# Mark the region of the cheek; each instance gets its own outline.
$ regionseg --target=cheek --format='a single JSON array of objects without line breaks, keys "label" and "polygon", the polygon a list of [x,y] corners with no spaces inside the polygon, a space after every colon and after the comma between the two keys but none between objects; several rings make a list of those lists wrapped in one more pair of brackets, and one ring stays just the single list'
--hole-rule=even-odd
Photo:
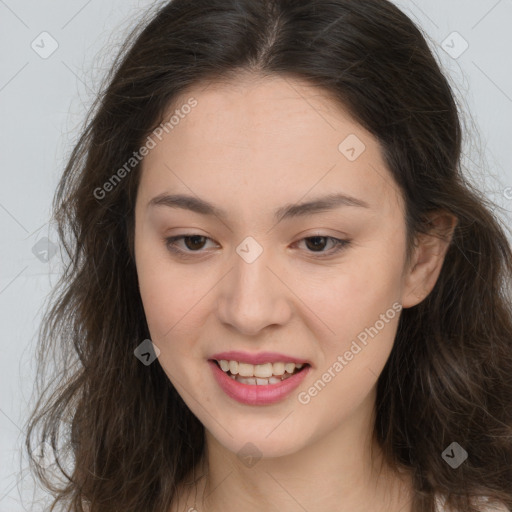
[{"label": "cheek", "polygon": [[175,280],[167,280],[161,276],[152,276],[142,275],[140,282],[140,292],[148,325],[153,341],[160,346],[169,346],[171,341],[186,336],[198,328],[197,316],[201,310],[198,300],[198,292],[186,286],[182,287],[180,283]]},{"label": "cheek", "polygon": [[[142,257],[138,261],[137,267],[139,279],[139,288],[151,340],[160,350],[158,362],[173,384],[183,394],[186,390],[181,389],[181,383],[187,382],[189,378],[193,378],[194,365],[187,364],[188,358],[194,357],[193,340],[187,338],[191,332],[191,325],[186,323],[194,317],[191,308],[194,302],[189,297],[191,293],[185,286],[181,292],[181,286],[177,280],[178,276],[169,271],[169,266],[160,264],[150,257],[146,259]],[[188,343],[179,343],[186,338]]]},{"label": "cheek", "polygon": [[303,280],[302,286],[309,288],[303,292],[309,298],[308,305],[317,312],[319,317],[330,327],[331,333],[334,337],[353,337],[361,330],[372,325],[400,298],[401,284],[401,267],[386,260],[378,262],[372,257],[361,254],[335,269],[328,275],[328,279],[321,282]]},{"label": "cheek", "polygon": [[332,279],[322,288],[310,286],[314,291],[311,301],[322,320],[329,328],[323,338],[323,355],[319,372],[331,372],[323,378],[333,393],[340,393],[357,401],[370,390],[381,372],[393,347],[401,309],[400,303],[401,277],[400,257],[392,258],[376,258],[377,251],[368,251],[368,254],[360,253],[356,261],[348,261],[341,271],[333,272]]},{"label": "cheek", "polygon": [[179,320],[185,316],[196,293],[193,282],[186,281],[180,273],[177,265],[173,265],[163,250],[157,246],[154,241],[146,244],[141,240],[140,244],[136,246],[136,261],[139,289],[148,325],[153,341],[158,344],[169,337],[175,330]]},{"label": "cheek", "polygon": [[341,420],[350,416],[369,398],[385,365],[394,344],[401,308],[398,298],[397,285],[393,280],[372,280],[373,274],[352,274],[337,281],[333,288],[338,297],[321,309],[322,318],[334,333],[330,332],[321,340],[322,353],[319,357],[319,364],[314,380],[300,390],[299,403],[305,404],[312,417],[322,417],[323,411],[330,410],[330,418],[326,420],[333,428]]},{"label": "cheek", "polygon": [[201,274],[191,265],[181,265],[171,261],[168,255],[154,246],[152,251],[149,243],[145,245],[141,243],[136,249],[136,257],[139,288],[151,340],[160,350],[159,363],[175,386],[179,389],[180,383],[187,382],[192,379],[198,382],[203,376],[195,361],[204,357],[196,335],[201,329],[207,315],[208,308],[212,307],[208,293],[214,284],[214,279],[205,277],[208,273]]}]

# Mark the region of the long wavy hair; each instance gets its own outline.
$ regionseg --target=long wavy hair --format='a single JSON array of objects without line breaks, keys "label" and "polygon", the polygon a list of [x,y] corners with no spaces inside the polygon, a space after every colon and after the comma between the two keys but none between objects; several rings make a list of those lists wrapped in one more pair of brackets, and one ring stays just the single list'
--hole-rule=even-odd
[{"label": "long wavy hair", "polygon": [[[480,511],[477,496],[486,496],[512,508],[512,255],[505,227],[493,211],[493,204],[462,174],[462,121],[450,86],[419,27],[388,0],[176,0],[160,5],[127,36],[91,109],[55,193],[52,216],[67,260],[62,276],[51,294],[39,333],[37,399],[27,423],[26,448],[31,457],[30,468],[52,496],[51,510],[83,511],[166,512],[176,496],[177,487],[204,455],[204,427],[188,408],[158,363],[145,366],[134,356],[134,350],[149,334],[138,287],[133,245],[134,205],[139,179],[140,162],[101,198],[98,193],[163,121],[165,115],[189,86],[234,78],[244,73],[302,79],[325,90],[379,141],[388,167],[405,198],[408,254],[418,233],[428,232],[427,213],[441,209],[456,215],[458,222],[435,287],[423,302],[402,311],[394,346],[379,380],[374,433],[391,467],[409,470],[414,480],[413,511],[434,512],[436,495],[447,496],[447,504],[465,512]],[[455,440],[470,454],[456,470],[444,461],[441,452]],[[45,442],[57,462],[45,469],[39,462],[38,449]]]}]

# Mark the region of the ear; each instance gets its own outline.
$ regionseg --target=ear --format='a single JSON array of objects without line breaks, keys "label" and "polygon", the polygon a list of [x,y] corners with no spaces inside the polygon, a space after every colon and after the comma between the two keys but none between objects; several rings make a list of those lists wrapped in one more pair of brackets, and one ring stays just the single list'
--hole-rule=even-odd
[{"label": "ear", "polygon": [[426,298],[433,289],[441,271],[445,256],[453,236],[453,233],[458,221],[455,215],[439,210],[429,214],[427,224],[430,228],[428,234],[420,234],[416,236],[414,249],[409,267],[406,271],[402,295],[402,304],[403,308],[413,307]]}]

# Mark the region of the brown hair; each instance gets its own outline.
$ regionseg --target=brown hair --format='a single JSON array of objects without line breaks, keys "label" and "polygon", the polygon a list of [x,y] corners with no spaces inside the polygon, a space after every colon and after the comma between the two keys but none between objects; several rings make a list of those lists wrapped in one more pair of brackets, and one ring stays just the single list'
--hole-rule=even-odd
[{"label": "brown hair", "polygon": [[[149,335],[138,287],[133,252],[134,206],[141,165],[136,165],[101,199],[95,194],[138,149],[177,99],[191,85],[236,77],[244,72],[300,78],[327,91],[380,142],[387,164],[405,199],[409,250],[416,234],[427,231],[426,214],[443,208],[459,219],[438,280],[430,295],[418,305],[402,311],[394,347],[379,380],[375,434],[391,467],[406,468],[413,474],[415,512],[434,512],[434,495],[447,495],[449,504],[467,512],[480,510],[472,498],[483,495],[512,507],[512,309],[511,299],[512,253],[503,227],[491,212],[492,206],[463,175],[461,165],[461,128],[457,106],[450,87],[421,32],[409,18],[388,0],[175,0],[166,4],[127,37],[67,164],[54,199],[54,216],[61,241],[69,260],[43,320],[39,342],[39,387],[45,386],[28,423],[26,446],[30,455],[35,452],[32,438],[52,444],[59,462],[67,454],[74,458],[70,467],[62,463],[64,481],[59,486],[33,461],[33,470],[54,496],[51,511],[60,504],[70,511],[168,511],[178,485],[203,456],[204,428],[180,397],[159,364],[142,365],[132,351]],[[440,455],[454,440],[469,452],[468,459],[455,471]],[[60,358],[61,373],[45,385],[43,375],[51,353]]]}]

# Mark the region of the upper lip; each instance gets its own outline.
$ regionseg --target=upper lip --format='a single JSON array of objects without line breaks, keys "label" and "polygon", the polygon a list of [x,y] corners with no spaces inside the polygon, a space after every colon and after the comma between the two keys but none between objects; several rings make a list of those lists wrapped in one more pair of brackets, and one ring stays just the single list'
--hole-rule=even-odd
[{"label": "upper lip", "polygon": [[256,365],[271,362],[271,363],[278,362],[290,362],[306,364],[311,364],[307,360],[295,356],[272,352],[251,353],[239,351],[228,351],[226,352],[217,353],[211,356],[210,358],[218,361],[223,360],[231,360]]}]

